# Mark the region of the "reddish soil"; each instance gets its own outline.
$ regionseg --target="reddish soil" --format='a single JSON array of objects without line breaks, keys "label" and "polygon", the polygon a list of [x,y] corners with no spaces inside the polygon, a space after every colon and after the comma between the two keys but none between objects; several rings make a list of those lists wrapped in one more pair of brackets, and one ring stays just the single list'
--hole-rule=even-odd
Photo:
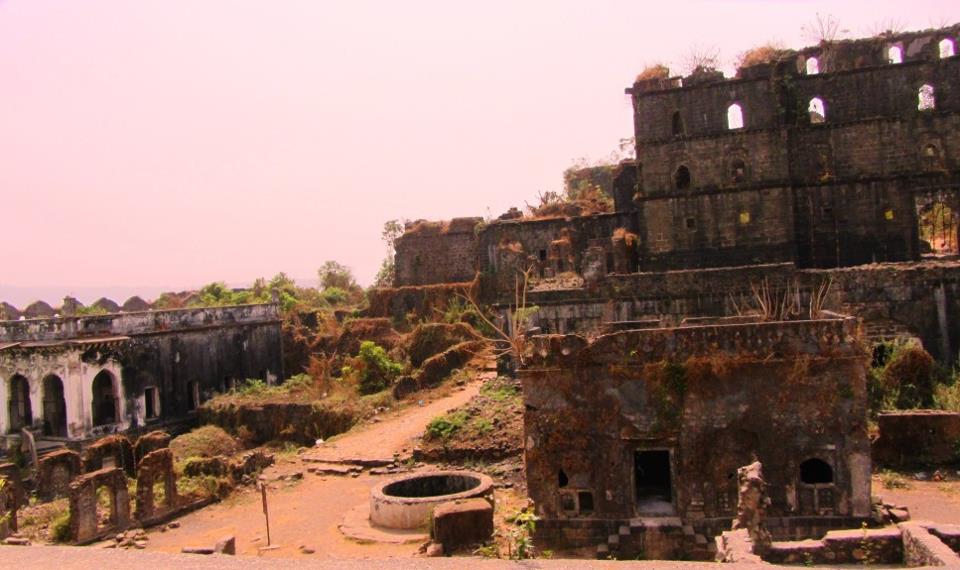
[{"label": "reddish soil", "polygon": [[913,520],[927,520],[935,522],[953,524],[960,524],[960,481],[955,474],[946,481],[919,481],[912,478],[912,473],[903,473],[903,478],[909,488],[886,489],[882,484],[878,476],[873,479],[873,495],[879,495],[886,503],[907,506]]},{"label": "reddish soil", "polygon": [[[150,531],[148,549],[178,553],[183,546],[211,546],[225,536],[236,536],[238,554],[283,557],[392,558],[413,556],[419,545],[362,544],[346,539],[337,528],[346,512],[367,500],[370,488],[385,476],[375,476],[365,473],[358,477],[319,476],[306,472],[313,463],[303,460],[308,458],[330,462],[361,459],[392,460],[396,454],[403,458],[410,456],[413,439],[420,435],[431,419],[469,401],[479,391],[479,382],[472,382],[452,394],[406,408],[397,415],[383,414],[379,422],[364,425],[298,457],[287,458],[264,473],[264,478],[270,482],[268,495],[272,544],[279,548],[260,550],[267,545],[265,524],[259,491],[247,488],[228,500],[183,517],[178,528],[162,532],[158,529]],[[278,481],[279,476],[287,476],[301,472],[303,479],[298,481]],[[303,554],[301,546],[315,550],[315,554]]]}]

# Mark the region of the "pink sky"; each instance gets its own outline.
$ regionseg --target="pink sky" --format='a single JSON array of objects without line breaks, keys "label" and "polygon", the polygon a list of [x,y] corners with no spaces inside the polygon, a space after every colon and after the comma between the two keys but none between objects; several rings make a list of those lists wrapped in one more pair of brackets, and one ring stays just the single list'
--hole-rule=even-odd
[{"label": "pink sky", "polygon": [[561,172],[577,158],[603,159],[631,132],[630,105],[622,91],[648,62],[664,61],[676,68],[693,46],[717,46],[726,62],[748,48],[774,39],[794,48],[811,43],[800,29],[818,13],[834,15],[853,36],[868,35],[886,21],[917,29],[960,21],[960,1],[813,1],[665,2],[535,2],[364,2],[205,0],[0,0],[0,171],[5,239],[0,254],[0,285],[82,287],[163,285],[182,288],[216,280],[243,282],[281,272],[310,278],[325,259],[336,259],[352,267],[362,284],[369,284],[384,255],[380,232],[384,220],[498,214],[561,185]]}]

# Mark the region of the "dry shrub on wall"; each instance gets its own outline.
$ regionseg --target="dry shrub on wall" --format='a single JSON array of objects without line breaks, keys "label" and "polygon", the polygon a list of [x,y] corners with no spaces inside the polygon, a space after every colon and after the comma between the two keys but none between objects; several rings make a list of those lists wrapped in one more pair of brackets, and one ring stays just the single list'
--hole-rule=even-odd
[{"label": "dry shrub on wall", "polygon": [[662,63],[658,62],[647,66],[637,75],[636,80],[638,82],[653,79],[667,79],[670,75],[670,71],[668,67]]},{"label": "dry shrub on wall", "polygon": [[755,65],[772,63],[778,60],[784,50],[783,46],[773,42],[752,48],[744,52],[739,55],[736,67],[741,68],[751,67]]},{"label": "dry shrub on wall", "polygon": [[935,403],[934,396],[938,384],[936,364],[932,356],[921,347],[912,343],[894,346],[885,363],[880,367],[872,368],[870,377],[871,411],[875,412],[887,408],[905,409],[933,407]]}]

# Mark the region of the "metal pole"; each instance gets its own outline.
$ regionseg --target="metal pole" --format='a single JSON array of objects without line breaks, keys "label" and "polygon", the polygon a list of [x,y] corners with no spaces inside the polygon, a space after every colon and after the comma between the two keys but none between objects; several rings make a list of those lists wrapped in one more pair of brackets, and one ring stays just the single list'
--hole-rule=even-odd
[{"label": "metal pole", "polygon": [[263,512],[265,516],[266,523],[267,541],[267,546],[271,546],[270,530],[267,497],[266,483],[261,483],[261,487],[262,501]]}]

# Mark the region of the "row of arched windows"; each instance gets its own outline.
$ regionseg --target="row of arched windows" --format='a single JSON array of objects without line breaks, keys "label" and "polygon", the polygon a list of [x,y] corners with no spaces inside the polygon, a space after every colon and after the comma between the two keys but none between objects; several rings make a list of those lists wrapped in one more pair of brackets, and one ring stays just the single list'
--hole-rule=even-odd
[{"label": "row of arched windows", "polygon": [[[956,56],[956,48],[954,40],[950,38],[943,38],[938,45],[939,58],[945,59]],[[899,64],[903,62],[903,49],[901,45],[897,44],[893,44],[887,47],[886,54],[887,62],[891,64]],[[811,56],[806,59],[805,70],[807,75],[815,75],[820,73],[818,57]]]},{"label": "row of arched windows", "polygon": [[[934,87],[929,84],[924,84],[918,90],[918,110],[923,111],[934,110],[936,105]],[[808,110],[810,122],[814,124],[824,123],[826,119],[826,109],[824,101],[819,97],[814,97],[809,101]],[[733,103],[727,109],[727,124],[728,130],[736,130],[744,127],[743,109],[739,103]],[[682,129],[682,124],[678,127],[679,113],[674,113],[674,134],[681,134],[676,129]]]}]

